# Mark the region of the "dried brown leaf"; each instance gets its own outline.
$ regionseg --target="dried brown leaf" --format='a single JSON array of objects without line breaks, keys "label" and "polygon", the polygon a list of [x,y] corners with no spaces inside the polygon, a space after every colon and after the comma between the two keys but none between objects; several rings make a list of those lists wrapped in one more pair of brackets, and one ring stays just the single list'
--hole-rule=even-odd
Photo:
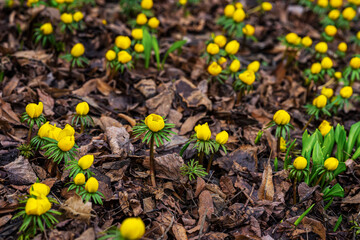
[{"label": "dried brown leaf", "polygon": [[69,198],[61,207],[61,208],[65,210],[65,215],[72,218],[87,222],[88,223],[90,222],[90,218],[94,215],[91,214],[92,208],[92,203],[90,202],[84,203],[81,197],[80,196],[75,194],[75,195]]},{"label": "dried brown leaf", "polygon": [[260,200],[268,200],[273,201],[274,197],[274,186],[272,178],[272,168],[270,163],[270,159],[269,159],[266,166],[265,166],[262,179],[262,182],[258,192],[258,196]]}]

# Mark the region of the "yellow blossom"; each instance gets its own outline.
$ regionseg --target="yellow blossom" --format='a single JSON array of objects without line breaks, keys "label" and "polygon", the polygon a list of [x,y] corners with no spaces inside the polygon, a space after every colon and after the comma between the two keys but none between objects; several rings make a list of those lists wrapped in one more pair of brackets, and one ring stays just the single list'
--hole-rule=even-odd
[{"label": "yellow blossom", "polygon": [[233,20],[238,23],[243,21],[244,20],[246,16],[245,11],[241,8],[237,8],[239,9],[236,9],[233,15]]},{"label": "yellow blossom", "polygon": [[40,29],[44,35],[49,35],[53,33],[53,28],[51,23],[47,23],[43,24],[40,28]]},{"label": "yellow blossom", "polygon": [[321,95],[317,97],[313,100],[313,105],[320,109],[325,107],[327,103],[327,97],[323,95]]},{"label": "yellow blossom", "polygon": [[62,22],[66,24],[71,24],[73,20],[73,18],[72,14],[67,13],[63,13],[60,17]]},{"label": "yellow blossom", "polygon": [[332,127],[328,121],[324,120],[323,120],[321,124],[320,124],[318,128],[320,132],[322,135],[323,136],[327,135],[330,131]]},{"label": "yellow blossom", "polygon": [[145,233],[145,225],[143,221],[139,218],[131,217],[133,218],[128,218],[123,221],[120,227],[120,232],[122,237],[128,240],[137,240],[141,238]]},{"label": "yellow blossom", "polygon": [[88,170],[86,169],[90,168],[94,161],[94,156],[92,154],[88,154],[82,157],[78,160],[78,166],[83,170]]},{"label": "yellow blossom", "polygon": [[310,47],[312,44],[312,39],[308,36],[307,36],[303,38],[302,37],[301,44],[306,47]]},{"label": "yellow blossom", "polygon": [[306,158],[305,158],[301,156],[299,157],[298,157],[294,160],[293,165],[297,170],[301,170],[305,169],[307,165],[307,161]]},{"label": "yellow blossom", "polygon": [[47,197],[42,197],[44,198],[36,198],[38,199],[33,198],[29,198],[26,203],[25,210],[26,214],[29,215],[34,215],[39,216],[45,213],[51,209],[51,204]]},{"label": "yellow blossom", "polygon": [[254,35],[255,29],[252,25],[248,24],[246,24],[244,28],[242,30],[243,33],[248,36],[252,36]]},{"label": "yellow blossom", "polygon": [[321,72],[322,68],[321,64],[319,63],[313,63],[311,67],[311,73],[313,74],[317,74]]},{"label": "yellow blossom", "polygon": [[346,52],[347,50],[347,44],[345,42],[341,42],[340,44],[339,42],[338,49],[340,52]]},{"label": "yellow blossom", "polygon": [[333,89],[329,88],[323,87],[321,91],[321,94],[325,96],[329,99],[333,96]]},{"label": "yellow blossom", "polygon": [[333,63],[331,59],[328,57],[326,57],[322,59],[321,64],[322,68],[325,69],[331,69],[333,67]]},{"label": "yellow blossom", "polygon": [[45,198],[50,192],[50,187],[45,184],[41,183],[35,183],[30,187],[29,191],[30,195],[32,195],[38,197],[44,196]]},{"label": "yellow blossom", "polygon": [[345,86],[347,87],[343,87],[340,91],[340,96],[345,99],[347,99],[351,97],[353,93],[353,90],[351,86]]},{"label": "yellow blossom", "polygon": [[214,38],[214,42],[220,47],[222,47],[220,48],[224,47],[227,41],[226,37],[222,35],[219,35]]},{"label": "yellow blossom", "polygon": [[261,4],[261,8],[265,11],[269,11],[272,10],[272,4],[268,2],[264,2]]},{"label": "yellow blossom", "polygon": [[135,44],[134,48],[137,53],[141,53],[144,52],[144,46],[142,44],[138,43],[136,44]]},{"label": "yellow blossom", "polygon": [[287,150],[286,146],[286,142],[284,138],[282,137],[280,137],[280,151],[282,152],[286,152],[286,148]]},{"label": "yellow blossom", "polygon": [[155,29],[159,26],[160,22],[156,17],[151,17],[148,23],[148,24],[150,28]]},{"label": "yellow blossom", "polygon": [[352,69],[356,70],[360,68],[360,58],[358,57],[353,57],[350,62],[350,67],[351,65]]},{"label": "yellow blossom", "polygon": [[229,67],[230,71],[234,73],[236,72],[240,69],[241,65],[240,61],[236,59],[234,59],[230,65]]},{"label": "yellow blossom", "polygon": [[112,50],[109,50],[107,51],[105,56],[107,61],[111,62],[112,61],[116,58],[116,52]]},{"label": "yellow blossom", "polygon": [[137,15],[136,22],[138,25],[142,25],[146,24],[148,19],[147,18],[145,14],[143,13],[141,13]]},{"label": "yellow blossom", "polygon": [[255,80],[256,76],[255,78],[255,73],[251,70],[247,70],[239,74],[239,79],[244,83],[247,85],[252,85]]},{"label": "yellow blossom", "polygon": [[226,143],[228,140],[229,136],[227,132],[225,131],[223,131],[219,133],[216,136],[216,142],[221,145],[227,144]]},{"label": "yellow blossom", "polygon": [[220,52],[218,51],[220,50],[218,45],[214,43],[209,43],[211,44],[208,44],[207,48],[207,52],[212,55],[214,55]]},{"label": "yellow blossom", "polygon": [[212,76],[216,76],[220,74],[222,70],[222,67],[216,62],[211,62],[213,63],[209,65],[208,69],[208,73],[212,75]]},{"label": "yellow blossom", "polygon": [[328,49],[328,47],[327,43],[323,42],[320,42],[315,45],[315,50],[320,53],[326,53]]},{"label": "yellow blossom", "polygon": [[88,179],[85,185],[85,190],[90,193],[93,193],[97,192],[99,185],[98,180],[96,178],[92,177]]},{"label": "yellow blossom", "polygon": [[343,16],[346,20],[351,21],[353,20],[356,15],[356,11],[351,7],[348,7],[344,9],[342,13]]},{"label": "yellow blossom", "polygon": [[73,18],[76,23],[77,22],[81,21],[82,20],[84,16],[82,12],[78,11],[73,15]]},{"label": "yellow blossom", "polygon": [[132,56],[126,51],[123,50],[119,52],[118,55],[118,61],[123,64],[125,64],[131,61],[132,60]]},{"label": "yellow blossom", "polygon": [[132,37],[136,40],[141,40],[143,37],[143,30],[140,28],[136,28],[138,29],[133,29],[132,32]]},{"label": "yellow blossom", "polygon": [[289,123],[290,121],[290,117],[289,113],[288,113],[284,110],[278,110],[274,115],[273,117],[273,121],[278,125],[285,125]]},{"label": "yellow blossom", "polygon": [[81,185],[85,184],[85,175],[82,173],[78,173],[74,178],[73,180],[76,185]]},{"label": "yellow blossom", "polygon": [[337,168],[339,164],[339,163],[338,159],[337,159],[333,157],[329,157],[331,158],[327,158],[324,163],[324,167],[329,171],[335,171]]},{"label": "yellow blossom", "polygon": [[72,149],[75,144],[75,140],[74,136],[66,136],[59,140],[57,145],[62,151],[66,152]]},{"label": "yellow blossom", "polygon": [[71,50],[71,55],[76,58],[82,56],[84,54],[85,50],[84,46],[82,45],[84,44],[78,43],[76,44],[75,44]]},{"label": "yellow blossom", "polygon": [[115,45],[119,48],[124,50],[128,49],[131,45],[131,41],[129,37],[125,36],[117,36],[115,40]]},{"label": "yellow blossom", "polygon": [[155,114],[151,114],[146,117],[144,123],[145,121],[146,126],[153,132],[158,132],[162,130],[165,126],[164,118],[159,115]]},{"label": "yellow blossom", "polygon": [[298,45],[300,43],[301,39],[296,33],[288,33],[285,37],[285,38],[287,42],[287,43],[295,45]]},{"label": "yellow blossom", "polygon": [[26,109],[26,112],[30,118],[37,118],[42,114],[43,110],[43,103],[41,102],[37,103],[39,104],[31,103],[27,105],[25,111]]},{"label": "yellow blossom", "polygon": [[248,70],[252,70],[254,73],[258,72],[258,71],[260,67],[260,62],[258,61],[254,61],[250,63],[247,67]]},{"label": "yellow blossom", "polygon": [[236,40],[234,40],[230,41],[230,42],[226,44],[225,49],[226,52],[231,55],[235,55],[238,52],[240,45]]},{"label": "yellow blossom", "polygon": [[206,141],[210,140],[211,136],[211,131],[208,125],[208,123],[206,123],[201,125],[202,124],[197,125],[194,129],[196,133],[197,139],[204,141]]},{"label": "yellow blossom", "polygon": [[325,30],[325,33],[329,36],[335,36],[337,32],[337,28],[336,27],[332,25],[328,25],[327,27],[326,25],[324,32]]},{"label": "yellow blossom", "polygon": [[141,5],[142,8],[145,9],[149,10],[150,9],[153,7],[153,1],[151,0],[142,0]]},{"label": "yellow blossom", "polygon": [[224,15],[229,18],[232,17],[233,17],[235,10],[235,6],[231,4],[230,4],[226,6],[224,10]]},{"label": "yellow blossom", "polygon": [[331,10],[328,15],[328,17],[332,20],[336,20],[338,19],[340,15],[340,11],[336,9],[332,10]]}]

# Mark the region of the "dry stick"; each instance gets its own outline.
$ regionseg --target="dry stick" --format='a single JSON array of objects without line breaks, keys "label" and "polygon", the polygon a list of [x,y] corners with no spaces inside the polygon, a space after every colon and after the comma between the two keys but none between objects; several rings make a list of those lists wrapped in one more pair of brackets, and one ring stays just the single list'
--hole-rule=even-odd
[{"label": "dry stick", "polygon": [[207,169],[207,173],[209,173],[212,163],[214,156],[215,153],[213,152],[208,163]]},{"label": "dry stick", "polygon": [[243,94],[243,90],[240,90],[237,95],[236,104],[237,106],[239,104],[242,98]]},{"label": "dry stick", "polygon": [[210,208],[206,208],[206,211],[202,219],[201,220],[201,225],[198,237],[198,239],[201,239],[202,234],[204,225],[205,224],[205,220],[207,215],[207,213],[209,209]]},{"label": "dry stick", "polygon": [[154,151],[154,136],[153,133],[150,141],[150,172],[152,185],[155,189],[156,186],[155,175],[155,168]]},{"label": "dry stick", "polygon": [[250,200],[254,190],[256,184],[254,183],[253,183],[251,192],[250,193],[249,197],[246,202],[244,206],[244,208],[246,208]]},{"label": "dry stick", "polygon": [[324,172],[317,181],[315,185],[315,186],[318,185],[326,172]]},{"label": "dry stick", "polygon": [[295,206],[296,202],[296,194],[297,190],[296,192],[297,177],[295,177],[293,184],[293,203]]},{"label": "dry stick", "polygon": [[308,126],[313,119],[315,115],[316,114],[313,114],[308,121],[302,130],[303,131],[305,131]]}]

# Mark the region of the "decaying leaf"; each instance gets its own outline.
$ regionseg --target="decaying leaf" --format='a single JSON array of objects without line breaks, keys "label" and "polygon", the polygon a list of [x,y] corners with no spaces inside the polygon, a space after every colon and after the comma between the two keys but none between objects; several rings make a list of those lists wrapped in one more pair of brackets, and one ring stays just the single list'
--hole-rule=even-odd
[{"label": "decaying leaf", "polygon": [[262,177],[262,181],[258,192],[258,196],[260,200],[268,200],[273,201],[274,197],[274,186],[272,178],[272,167],[270,163],[270,159],[269,159],[264,169],[263,175]]},{"label": "decaying leaf", "polygon": [[65,212],[66,216],[72,218],[81,220],[88,223],[90,222],[90,218],[94,215],[91,214],[92,208],[92,203],[90,202],[84,203],[80,196],[76,194],[75,195],[71,197],[62,205],[61,204],[61,208],[65,210]]}]

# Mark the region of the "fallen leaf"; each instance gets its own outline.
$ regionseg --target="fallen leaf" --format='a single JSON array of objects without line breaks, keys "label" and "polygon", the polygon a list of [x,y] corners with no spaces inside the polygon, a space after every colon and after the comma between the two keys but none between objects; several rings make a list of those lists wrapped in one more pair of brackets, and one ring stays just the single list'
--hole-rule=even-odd
[{"label": "fallen leaf", "polygon": [[61,208],[65,210],[65,215],[68,217],[81,220],[82,221],[84,221],[88,223],[90,222],[90,218],[94,215],[91,214],[92,208],[92,203],[90,202],[84,203],[82,199],[79,195],[75,194],[75,195],[71,197],[62,205],[61,204]]},{"label": "fallen leaf", "polygon": [[270,163],[270,159],[269,159],[264,169],[262,180],[258,193],[258,198],[261,200],[268,200],[273,201],[274,197],[274,186],[272,178],[272,168]]}]

